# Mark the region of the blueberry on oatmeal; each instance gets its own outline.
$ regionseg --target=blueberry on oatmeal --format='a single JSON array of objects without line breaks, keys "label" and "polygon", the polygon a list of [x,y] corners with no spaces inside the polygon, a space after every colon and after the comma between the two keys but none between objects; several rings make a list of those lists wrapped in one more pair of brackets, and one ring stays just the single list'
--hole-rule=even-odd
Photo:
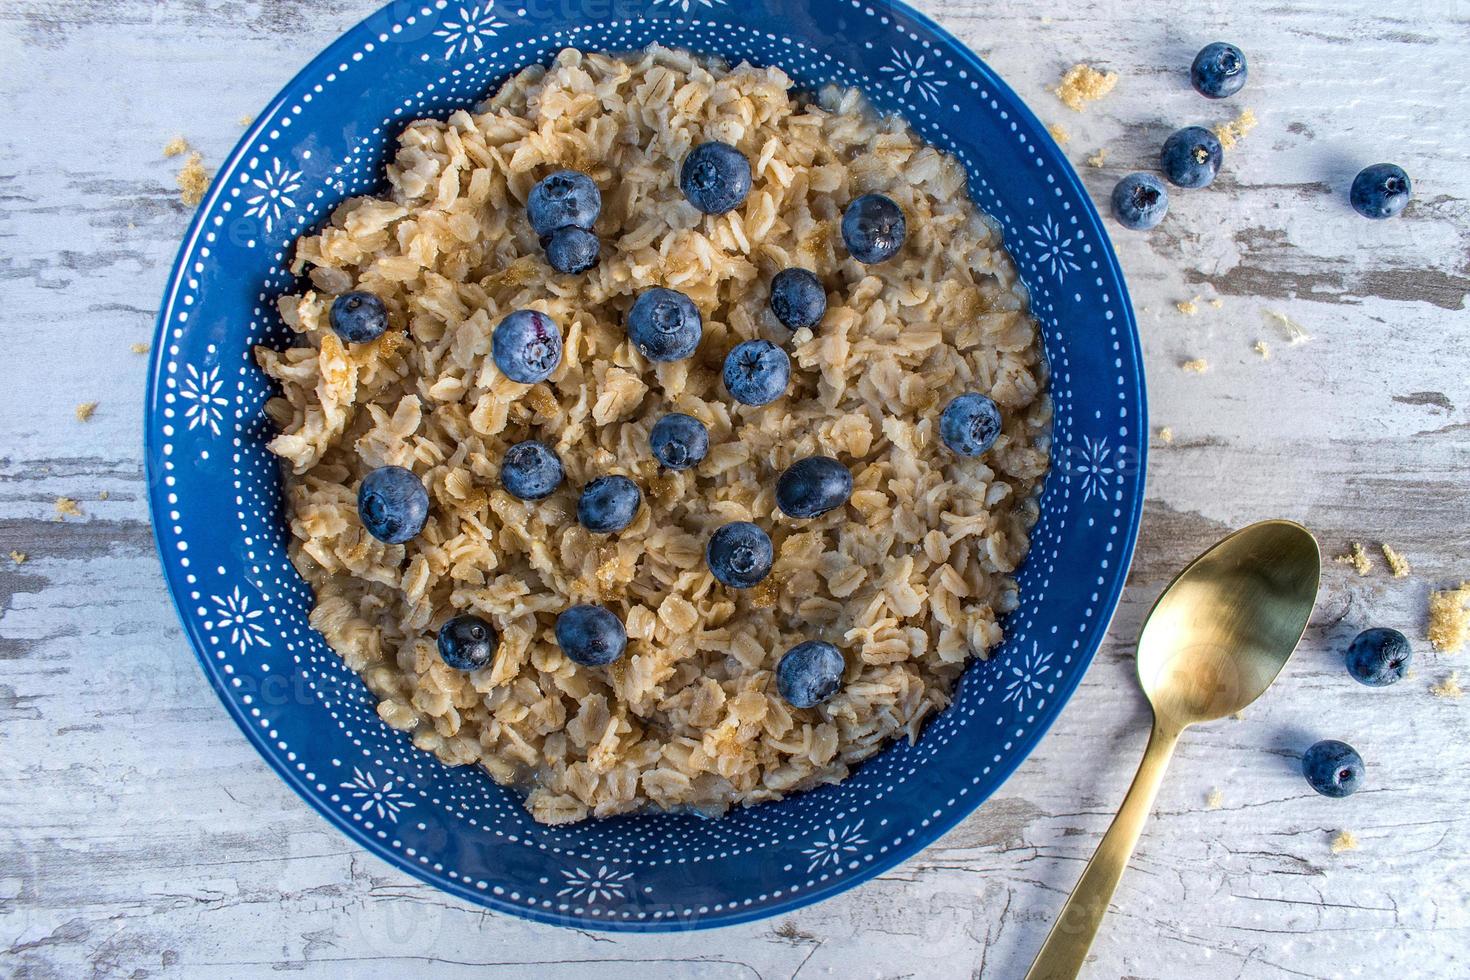
[{"label": "blueberry on oatmeal", "polygon": [[979,456],[991,448],[999,435],[1002,421],[998,405],[990,398],[980,393],[966,393],[955,397],[943,411],[940,421],[940,435],[943,442],[955,453],[969,457]]},{"label": "blueberry on oatmeal", "polygon": [[797,461],[787,468],[776,481],[776,502],[781,511],[791,517],[801,519],[814,518],[844,505],[850,497],[853,489],[853,480],[848,468],[836,459],[825,456],[812,456]]},{"label": "blueberry on oatmeal", "polygon": [[1359,633],[1349,645],[1346,655],[1346,668],[1354,679],[1368,686],[1386,686],[1401,680],[1407,674],[1412,657],[1410,643],[1401,631],[1389,628],[1370,628]]},{"label": "blueberry on oatmeal", "polygon": [[892,257],[902,248],[906,237],[906,221],[904,213],[898,204],[886,196],[874,193],[861,196],[848,205],[841,222],[841,233],[849,253],[859,262],[866,264],[880,263]]},{"label": "blueberry on oatmeal", "polygon": [[578,518],[583,527],[595,533],[611,533],[621,531],[630,525],[636,517],[642,501],[641,492],[636,484],[626,476],[613,475],[598,478],[587,484],[580,495],[577,507]]},{"label": "blueberry on oatmeal", "polygon": [[706,549],[706,562],[713,576],[724,585],[739,589],[752,588],[769,574],[775,553],[770,538],[761,528],[751,522],[732,522],[721,527],[711,536]]},{"label": "blueberry on oatmeal", "polygon": [[579,274],[595,266],[600,259],[600,242],[596,235],[584,229],[574,226],[567,226],[558,229],[550,235],[545,246],[546,259],[555,271],[565,274]]},{"label": "blueberry on oatmeal", "polygon": [[1156,226],[1162,221],[1168,210],[1168,193],[1162,181],[1150,174],[1134,173],[1121,179],[1112,191],[1111,202],[1113,214],[1123,227],[1133,230],[1147,230]]},{"label": "blueberry on oatmeal", "polygon": [[779,661],[775,672],[778,691],[783,699],[793,707],[801,709],[811,708],[831,698],[841,687],[845,664],[842,654],[834,645],[821,641],[806,641],[788,650]]},{"label": "blueberry on oatmeal", "polygon": [[816,275],[809,270],[802,268],[787,268],[776,274],[771,283],[770,306],[778,321],[791,330],[816,327],[825,313],[827,304],[825,291]]},{"label": "blueberry on oatmeal", "polygon": [[400,466],[390,465],[373,470],[362,479],[358,494],[358,512],[363,525],[374,538],[389,544],[402,544],[416,537],[426,523],[429,507],[429,495],[421,480],[411,471]]},{"label": "blueberry on oatmeal", "polygon": [[1204,127],[1192,126],[1176,131],[1165,141],[1160,154],[1160,168],[1170,182],[1182,188],[1201,188],[1209,185],[1215,178],[1223,159],[1222,143],[1214,133]]},{"label": "blueberry on oatmeal", "polygon": [[685,158],[681,167],[679,181],[680,189],[691,204],[704,214],[719,215],[734,210],[744,202],[751,188],[752,178],[749,161],[738,149],[723,142],[711,141],[696,145]]},{"label": "blueberry on oatmeal", "polygon": [[707,430],[699,420],[682,413],[672,413],[662,416],[650,430],[650,443],[653,454],[665,468],[672,470],[684,470],[695,466],[704,459],[708,451],[709,441]]},{"label": "blueberry on oatmeal", "polygon": [[382,300],[374,294],[366,291],[354,291],[336,297],[331,306],[329,317],[331,328],[344,341],[355,343],[365,343],[375,340],[386,331],[388,324],[387,310]]},{"label": "blueberry on oatmeal", "polygon": [[601,199],[599,190],[588,175],[574,170],[562,170],[548,175],[535,185],[528,196],[526,208],[528,218],[538,237],[544,238],[559,229],[570,226],[590,231],[600,213]]},{"label": "blueberry on oatmeal", "polygon": [[1192,64],[1190,72],[1192,85],[1200,94],[1212,99],[1222,99],[1234,94],[1244,86],[1248,75],[1248,67],[1245,57],[1239,48],[1226,42],[1213,42],[1199,51]]},{"label": "blueberry on oatmeal", "polygon": [[605,666],[618,660],[626,650],[627,638],[625,627],[615,614],[601,605],[582,604],[570,607],[558,615],[555,625],[556,640],[564,654],[576,664],[589,667]]},{"label": "blueberry on oatmeal", "polygon": [[1350,199],[1352,206],[1359,214],[1372,219],[1385,219],[1393,217],[1402,212],[1412,196],[1412,184],[1406,172],[1395,164],[1381,163],[1364,168],[1355,178],[1351,186]]},{"label": "blueberry on oatmeal", "polygon": [[626,328],[629,338],[641,354],[650,360],[665,362],[681,360],[692,355],[699,345],[703,332],[702,318],[696,305],[683,293],[663,287],[652,287],[640,293],[627,315]]},{"label": "blueberry on oatmeal", "polygon": [[547,314],[534,310],[516,310],[501,320],[494,330],[492,340],[492,354],[496,365],[504,375],[514,381],[530,384],[541,382],[550,376],[560,363],[562,355],[562,336],[556,323]]},{"label": "blueberry on oatmeal", "polygon": [[490,664],[498,646],[498,635],[490,623],[473,614],[461,614],[450,619],[443,624],[437,633],[437,649],[444,663],[455,670],[470,671],[482,669]]},{"label": "blueberry on oatmeal", "polygon": [[564,470],[559,457],[549,446],[537,440],[527,440],[511,446],[503,456],[500,471],[501,484],[509,494],[525,501],[535,501],[547,497],[561,485],[564,477]]},{"label": "blueberry on oatmeal", "polygon": [[1365,773],[1364,763],[1359,753],[1347,744],[1337,740],[1322,740],[1312,745],[1302,756],[1303,774],[1314,790],[1325,796],[1340,798],[1356,792],[1361,786]]},{"label": "blueberry on oatmeal", "polygon": [[771,342],[762,339],[743,342],[730,351],[724,362],[722,377],[726,389],[735,400],[745,405],[758,406],[766,405],[780,397],[787,390],[790,374],[790,362],[787,354]]}]

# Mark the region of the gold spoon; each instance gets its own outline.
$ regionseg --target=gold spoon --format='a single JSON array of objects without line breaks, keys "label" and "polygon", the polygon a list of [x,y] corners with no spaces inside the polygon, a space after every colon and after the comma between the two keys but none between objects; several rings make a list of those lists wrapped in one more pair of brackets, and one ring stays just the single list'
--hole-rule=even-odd
[{"label": "gold spoon", "polygon": [[1152,732],[1140,767],[1117,816],[1058,917],[1042,949],[1026,976],[1027,980],[1070,980],[1077,976],[1150,811],[1178,738],[1188,725],[1215,720],[1242,710],[1267,690],[1285,664],[1303,635],[1315,602],[1320,580],[1320,554],[1314,537],[1297,523],[1275,520],[1253,524],[1223,539],[1185,568],[1163,592],[1146,620],[1137,649],[1137,675],[1154,714]]}]

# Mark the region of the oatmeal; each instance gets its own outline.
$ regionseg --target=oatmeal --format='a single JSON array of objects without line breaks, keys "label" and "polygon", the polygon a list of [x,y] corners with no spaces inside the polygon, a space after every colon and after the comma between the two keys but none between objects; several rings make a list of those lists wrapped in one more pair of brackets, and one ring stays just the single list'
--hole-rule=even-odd
[{"label": "oatmeal", "polygon": [[[716,813],[833,781],[946,706],[965,663],[999,644],[1047,464],[1051,409],[1038,333],[1000,235],[968,199],[963,167],[917,138],[900,119],[877,117],[856,91],[825,90],[814,103],[796,99],[780,70],[722,66],[658,48],[624,58],[564,51],[550,69],[527,68],[475,111],[409,125],[388,171],[388,194],[343,203],[324,230],[297,242],[293,268],[309,277],[307,290],[280,302],[294,345],[256,354],[282,391],[267,407],[281,434],[270,445],[286,464],[292,559],[316,592],[311,623],[379,698],[379,716],[448,765],[481,764],[496,781],[528,788],[527,807],[538,822],[562,823],[654,806]],[[558,273],[526,214],[532,189],[565,170],[587,174],[600,194],[599,212],[573,179],[559,192],[601,253],[585,271]],[[702,184],[699,212],[679,167],[694,146],[717,139],[749,161],[748,195],[734,208]],[[700,323],[692,354],[666,360],[629,312],[658,286],[669,329]],[[715,532],[770,542],[767,574],[748,588],[743,564],[710,546]],[[795,281],[779,319],[768,302],[775,273],[797,267],[814,273],[826,295],[811,327],[811,296]],[[869,266],[850,255],[843,210],[870,196],[900,207],[863,211]],[[413,510],[409,539],[389,545],[364,524]],[[501,329],[515,314],[520,337],[558,341],[501,358]],[[945,406],[978,391],[1000,409],[994,418],[975,405],[939,424]],[[823,462],[795,484],[777,479],[811,457],[838,461],[850,484]],[[377,498],[403,511],[359,510],[359,487],[373,473]],[[693,420],[660,437],[656,456],[651,430],[672,412]],[[730,375],[734,350],[753,344],[748,374]],[[424,513],[412,482],[378,475],[405,469],[428,491]],[[332,312],[347,294],[357,306],[334,331]],[[501,465],[517,446],[516,481]]]}]

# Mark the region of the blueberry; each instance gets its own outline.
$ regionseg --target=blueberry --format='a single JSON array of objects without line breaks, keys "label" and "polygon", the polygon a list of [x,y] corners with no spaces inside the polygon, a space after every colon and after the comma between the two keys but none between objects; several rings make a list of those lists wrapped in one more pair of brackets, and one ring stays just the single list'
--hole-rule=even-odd
[{"label": "blueberry", "polygon": [[355,343],[365,343],[375,340],[385,332],[388,326],[387,311],[383,301],[374,294],[364,291],[355,291],[338,296],[333,302],[329,316],[331,328],[344,341]]},{"label": "blueberry", "polygon": [[571,170],[561,170],[546,176],[532,188],[527,201],[527,216],[538,237],[544,238],[558,229],[571,226],[590,231],[600,213],[601,199],[599,190],[587,174]]},{"label": "blueberry", "polygon": [[733,522],[720,527],[711,537],[706,548],[706,561],[711,572],[716,579],[729,587],[741,589],[753,587],[769,574],[773,561],[773,546],[767,534],[757,525],[747,522]]},{"label": "blueberry", "polygon": [[445,622],[438,632],[437,639],[438,652],[445,663],[452,668],[462,671],[470,671],[482,669],[491,663],[498,645],[498,636],[492,625],[476,615],[462,614]]},{"label": "blueberry", "polygon": [[627,643],[626,628],[614,613],[600,605],[582,604],[569,607],[557,617],[555,628],[556,639],[564,654],[575,663],[590,667],[605,666],[619,659],[625,651]]},{"label": "blueberry", "polygon": [[841,653],[833,644],[820,641],[806,641],[792,648],[783,655],[776,669],[777,688],[782,698],[794,708],[810,708],[829,699],[840,689],[846,664]]},{"label": "blueberry", "polygon": [[1160,166],[1166,178],[1175,185],[1184,188],[1203,188],[1213,181],[1223,160],[1223,148],[1217,136],[1204,127],[1192,126],[1177,131],[1166,140],[1160,153]]},{"label": "blueberry", "polygon": [[1161,222],[1168,210],[1168,195],[1164,184],[1151,174],[1135,173],[1121,179],[1112,192],[1111,201],[1114,217],[1126,228],[1134,230],[1145,230],[1153,228]]},{"label": "blueberry", "polygon": [[782,473],[776,483],[776,501],[779,508],[790,517],[802,519],[816,517],[845,504],[850,497],[853,487],[852,477],[847,467],[834,458],[823,456],[811,456],[795,462]]},{"label": "blueberry", "polygon": [[1363,216],[1374,219],[1386,219],[1398,215],[1409,202],[1412,192],[1412,184],[1406,172],[1395,164],[1381,163],[1364,168],[1354,179],[1350,193],[1350,198],[1353,208]]},{"label": "blueberry", "polygon": [[642,499],[638,486],[626,476],[614,475],[598,478],[587,484],[580,495],[577,508],[578,519],[585,528],[595,533],[610,533],[623,530],[632,523],[638,512]]},{"label": "blueberry", "polygon": [[749,162],[739,150],[723,142],[712,141],[696,145],[685,158],[681,168],[679,182],[681,191],[693,206],[705,214],[718,215],[734,210],[744,202],[751,188],[752,178]]},{"label": "blueberry", "polygon": [[1364,779],[1365,771],[1363,760],[1351,746],[1336,740],[1322,740],[1311,746],[1302,757],[1303,774],[1314,790],[1323,795],[1331,797],[1345,797],[1359,789]]},{"label": "blueberry", "polygon": [[696,305],[683,293],[663,287],[652,287],[639,294],[626,318],[626,330],[631,341],[642,355],[652,361],[677,361],[693,355],[702,338],[702,318]]},{"label": "blueberry", "polygon": [[825,292],[815,273],[803,268],[787,268],[776,274],[771,283],[770,306],[775,316],[783,325],[792,330],[815,327],[821,320],[826,310],[827,302]]},{"label": "blueberry", "polygon": [[1359,633],[1349,646],[1346,655],[1346,666],[1352,677],[1365,685],[1384,686],[1395,683],[1407,674],[1412,655],[1409,641],[1400,631],[1389,628],[1370,628]]},{"label": "blueberry", "polygon": [[540,441],[528,440],[512,445],[505,453],[501,463],[500,474],[501,483],[507,492],[521,500],[530,501],[539,500],[548,496],[560,486],[564,477],[563,467],[558,455],[549,447]]},{"label": "blueberry", "polygon": [[495,327],[492,340],[493,358],[500,371],[511,380],[531,384],[546,380],[559,364],[562,356],[562,336],[556,323],[544,313],[532,310],[519,310],[509,314]]},{"label": "blueberry", "polygon": [[592,232],[573,226],[567,226],[553,231],[544,247],[548,262],[556,272],[567,274],[578,274],[586,271],[596,265],[600,256],[600,241]]},{"label": "blueberry", "polygon": [[1201,95],[1213,99],[1225,98],[1239,91],[1247,81],[1248,69],[1245,57],[1238,47],[1224,42],[1214,42],[1201,49],[1192,63],[1190,72],[1192,85]]},{"label": "blueberry", "polygon": [[906,236],[906,219],[900,206],[886,196],[879,194],[866,194],[851,202],[846,209],[841,224],[841,232],[849,253],[859,262],[869,264],[883,262],[898,252],[904,243]]},{"label": "blueberry", "polygon": [[941,414],[939,430],[942,441],[955,453],[969,457],[979,456],[991,448],[1000,433],[1002,420],[998,406],[991,398],[979,393],[964,393],[952,399]]},{"label": "blueberry", "polygon": [[782,350],[767,340],[752,340],[741,343],[731,350],[724,361],[723,382],[730,395],[737,401],[747,405],[758,406],[770,403],[785,393],[789,382],[790,370],[789,356]]},{"label": "blueberry", "polygon": [[401,544],[413,539],[423,529],[429,510],[429,495],[421,480],[409,470],[394,464],[373,470],[362,480],[358,495],[358,512],[364,527],[378,540],[391,544]]},{"label": "blueberry", "polygon": [[653,454],[664,467],[673,470],[684,470],[695,466],[705,458],[709,443],[707,430],[700,421],[686,414],[670,413],[659,419],[650,431],[650,443]]}]

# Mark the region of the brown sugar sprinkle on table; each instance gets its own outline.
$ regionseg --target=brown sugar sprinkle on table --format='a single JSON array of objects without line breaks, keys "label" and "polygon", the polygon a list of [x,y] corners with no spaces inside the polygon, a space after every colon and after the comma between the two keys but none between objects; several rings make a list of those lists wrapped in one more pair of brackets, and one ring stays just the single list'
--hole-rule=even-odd
[{"label": "brown sugar sprinkle on table", "polygon": [[1357,838],[1351,831],[1345,829],[1339,831],[1330,844],[1332,853],[1337,854],[1358,849],[1359,844]]},{"label": "brown sugar sprinkle on table", "polygon": [[1223,149],[1230,149],[1257,125],[1258,121],[1252,109],[1248,107],[1243,109],[1236,119],[1221,123],[1213,127],[1213,131],[1219,140]]},{"label": "brown sugar sprinkle on table", "polygon": [[1094,168],[1102,168],[1105,164],[1108,152],[1107,148],[1103,147],[1098,149],[1095,153],[1086,158],[1087,165]]},{"label": "brown sugar sprinkle on table", "polygon": [[150,351],[151,345],[143,342],[130,344],[130,349],[132,353],[141,355],[146,354]]},{"label": "brown sugar sprinkle on table", "polygon": [[200,203],[211,182],[211,176],[202,164],[202,155],[195,151],[188,158],[176,178],[181,200],[186,205],[195,206]]},{"label": "brown sugar sprinkle on table", "polygon": [[1385,542],[1380,544],[1380,548],[1394,578],[1401,578],[1408,577],[1411,573],[1412,569],[1407,559]]},{"label": "brown sugar sprinkle on table", "polygon": [[25,563],[29,557],[26,553],[16,550],[11,550],[9,556],[15,565],[19,565]]},{"label": "brown sugar sprinkle on table", "polygon": [[1345,564],[1354,568],[1358,575],[1365,576],[1369,574],[1372,569],[1371,559],[1361,542],[1352,541],[1347,552],[1335,557],[1334,561],[1340,564]]},{"label": "brown sugar sprinkle on table", "polygon": [[1176,302],[1176,307],[1179,312],[1187,316],[1193,316],[1197,314],[1199,310],[1198,304],[1200,297],[1196,296],[1189,300]]},{"label": "brown sugar sprinkle on table", "polygon": [[1059,146],[1065,146],[1070,140],[1070,135],[1064,127],[1057,123],[1051,123],[1047,127],[1049,133]]},{"label": "brown sugar sprinkle on table", "polygon": [[1079,63],[1070,68],[1062,77],[1058,86],[1054,91],[1059,100],[1075,111],[1082,111],[1087,103],[1100,99],[1113,90],[1119,80],[1116,72],[1101,72],[1087,65]]},{"label": "brown sugar sprinkle on table", "polygon": [[84,516],[77,501],[71,498],[62,496],[56,499],[54,506],[56,514],[56,520],[61,520],[65,517],[79,517]]},{"label": "brown sugar sprinkle on table", "polygon": [[97,401],[78,404],[75,409],[75,416],[78,422],[88,422],[93,415],[98,405]]},{"label": "brown sugar sprinkle on table", "polygon": [[1429,693],[1437,698],[1458,700],[1463,697],[1464,691],[1459,681],[1459,671],[1452,671],[1437,683],[1429,688]]},{"label": "brown sugar sprinkle on table", "polygon": [[1207,360],[1200,358],[1183,361],[1179,367],[1186,372],[1200,374],[1205,373],[1209,367]]},{"label": "brown sugar sprinkle on table", "polygon": [[1458,652],[1470,634],[1470,612],[1466,605],[1470,600],[1470,582],[1462,582],[1459,587],[1431,592],[1429,597],[1427,637],[1434,649],[1442,653]]},{"label": "brown sugar sprinkle on table", "polygon": [[177,135],[167,142],[164,146],[162,152],[164,157],[169,158],[183,154],[188,150],[189,146],[183,135]]}]

